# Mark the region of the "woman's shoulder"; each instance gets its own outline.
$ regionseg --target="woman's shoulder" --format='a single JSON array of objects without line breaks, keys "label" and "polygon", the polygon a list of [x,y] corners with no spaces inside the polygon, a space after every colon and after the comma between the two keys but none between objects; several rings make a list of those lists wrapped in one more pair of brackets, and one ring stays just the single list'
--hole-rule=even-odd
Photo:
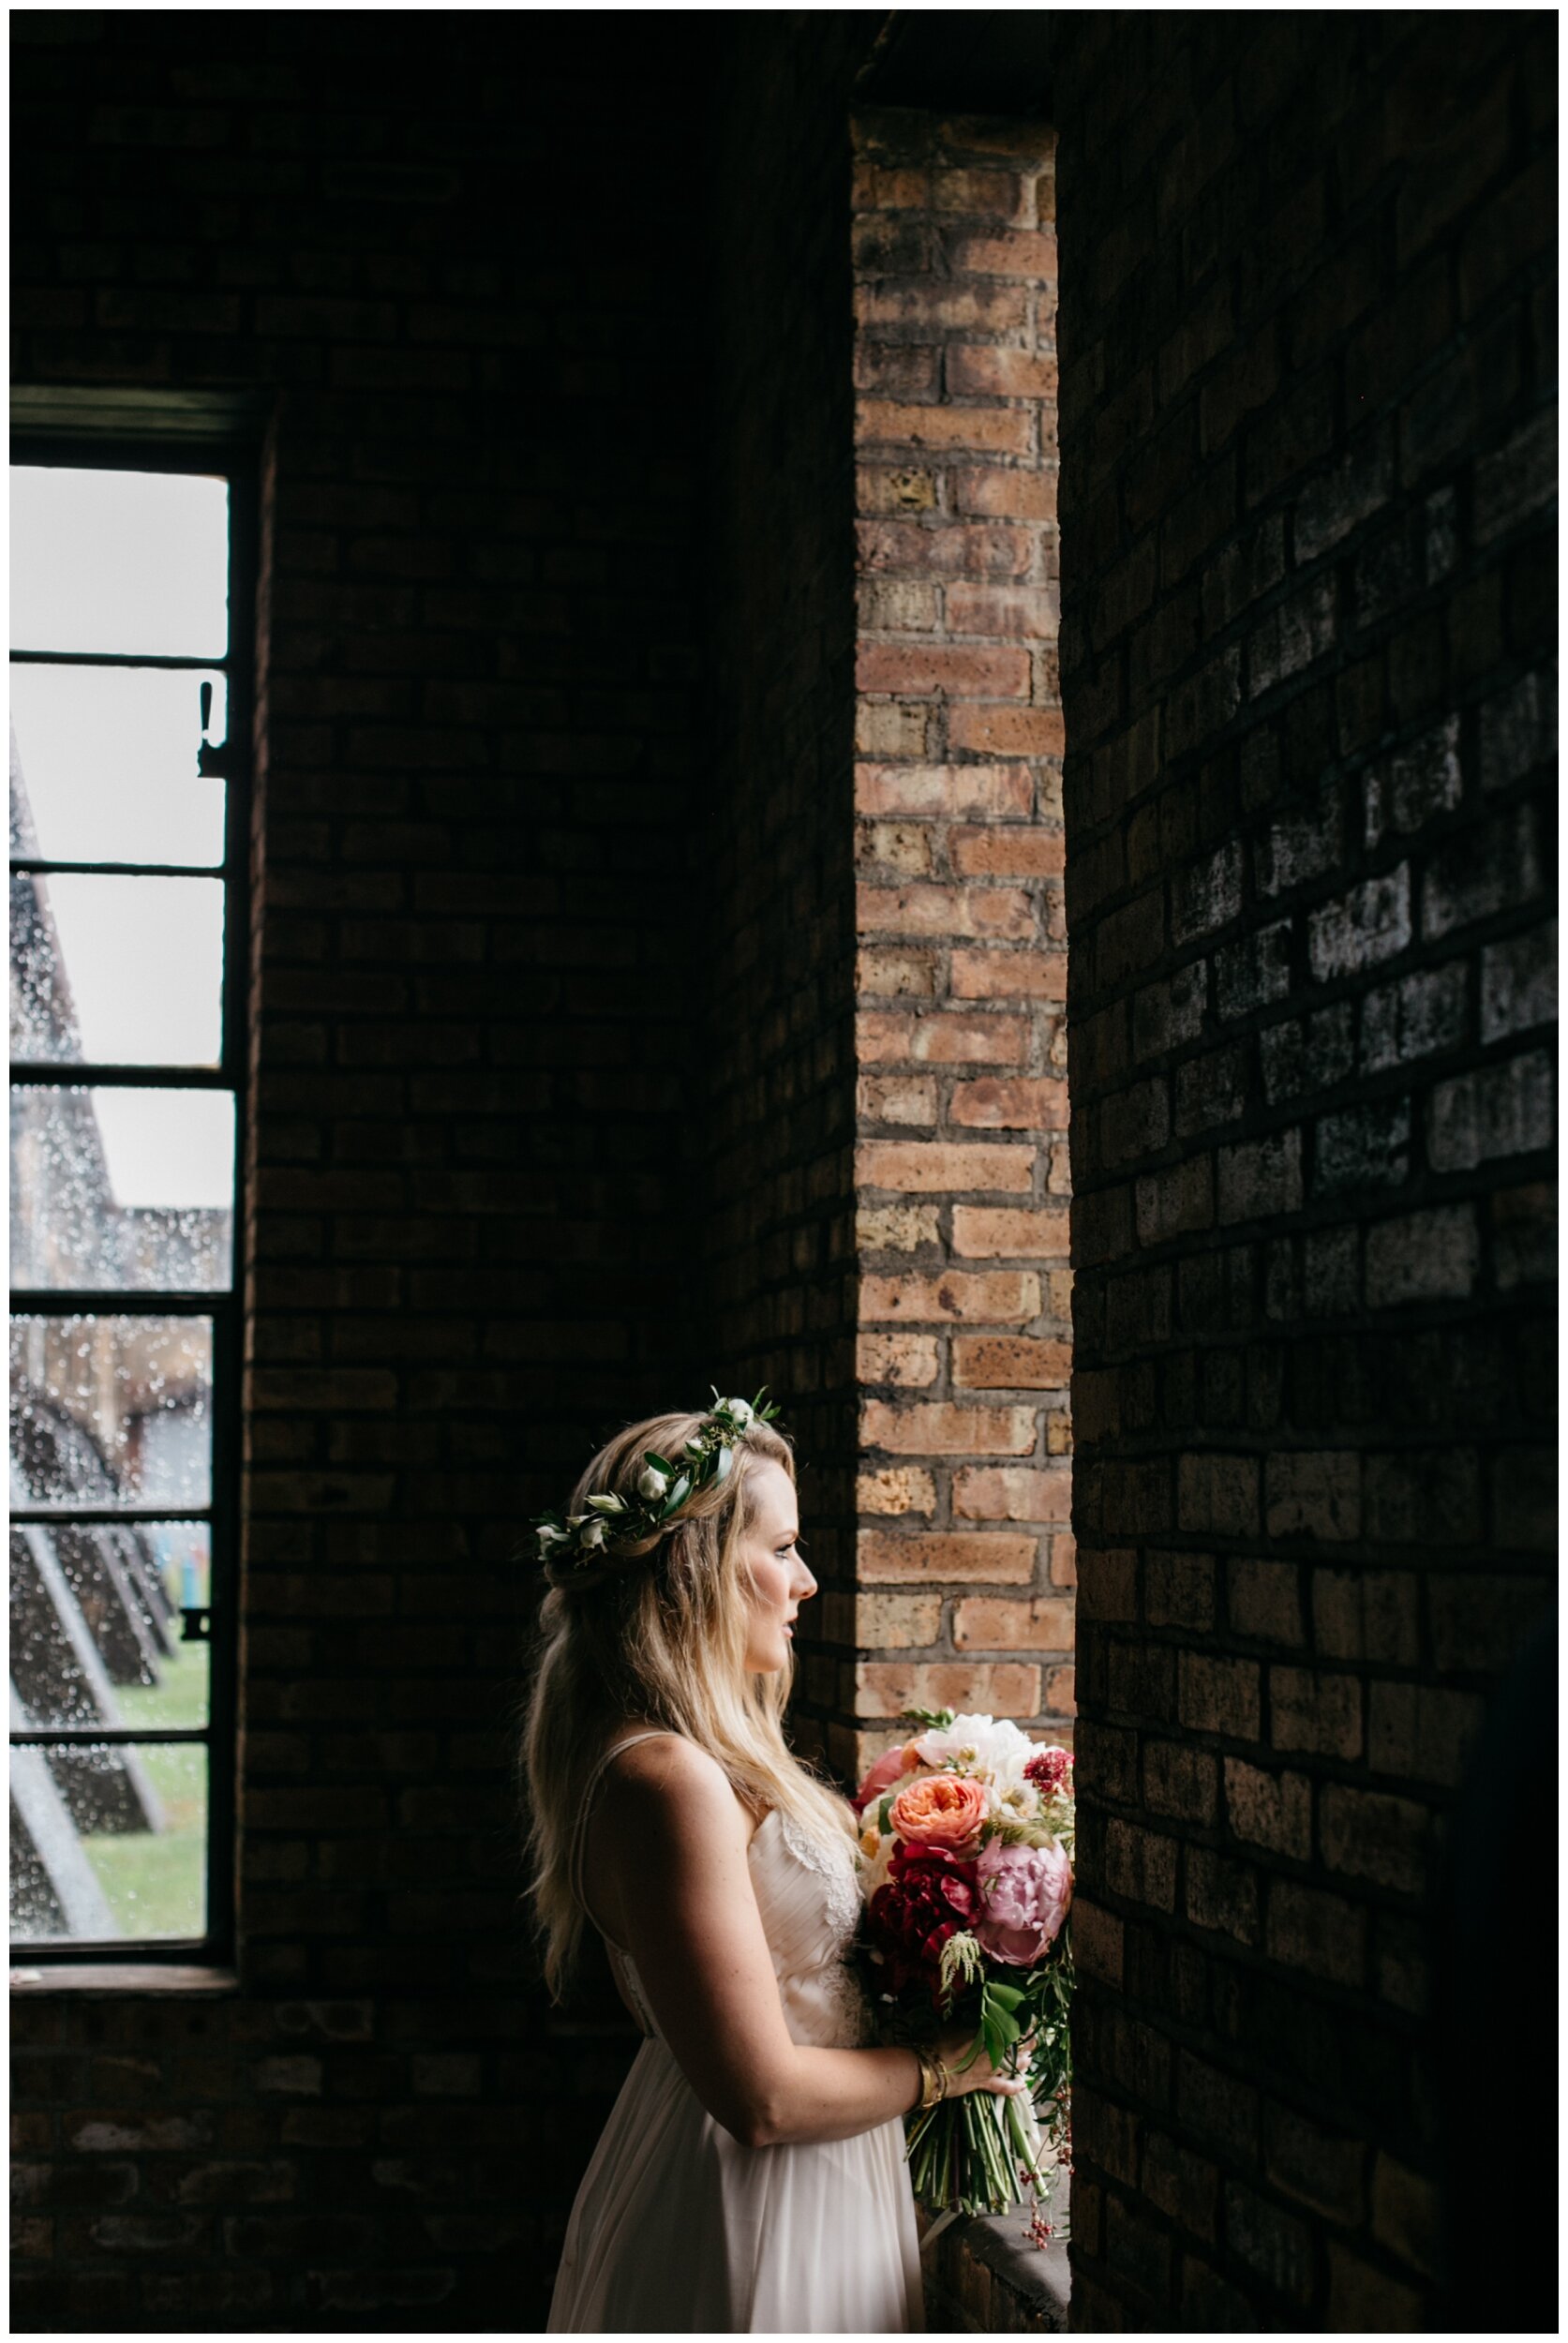
[{"label": "woman's shoulder", "polygon": [[605,1769],[605,1799],[631,1826],[649,1825],[665,1829],[692,1827],[707,1829],[738,1817],[748,1838],[758,1820],[738,1797],[725,1770],[712,1755],[685,1736],[672,1731],[629,1726],[608,1739]]}]

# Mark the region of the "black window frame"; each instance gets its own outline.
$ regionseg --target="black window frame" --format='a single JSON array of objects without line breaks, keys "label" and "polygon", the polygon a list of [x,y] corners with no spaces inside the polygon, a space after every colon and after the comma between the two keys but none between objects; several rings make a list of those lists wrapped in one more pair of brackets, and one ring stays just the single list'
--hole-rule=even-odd
[{"label": "black window frame", "polygon": [[225,885],[220,1054],[217,1068],[11,1062],[11,1085],[209,1089],[232,1094],[235,1118],[234,1188],[229,1287],[214,1291],[11,1289],[12,1316],[210,1317],[213,1329],[210,1506],[15,1507],[14,1524],[203,1520],[210,1528],[208,1602],[185,1630],[210,1644],[206,1726],[13,1727],[9,1746],[193,1744],[207,1751],[207,1827],[204,1933],[196,1937],[11,1940],[10,1964],[37,1971],[86,1963],[233,1966],[238,1953],[237,1770],[245,1279],[250,1082],[251,820],[257,591],[260,561],[261,451],[255,430],[206,425],[198,410],[165,414],[150,400],[142,429],[108,400],[74,429],[76,397],[60,394],[66,428],[18,427],[13,408],[11,466],[221,476],[229,485],[229,631],[222,657],[7,651],[11,664],[145,667],[223,674],[226,689],[224,858],[220,865],[125,864],[11,857],[11,872],[218,877]]}]

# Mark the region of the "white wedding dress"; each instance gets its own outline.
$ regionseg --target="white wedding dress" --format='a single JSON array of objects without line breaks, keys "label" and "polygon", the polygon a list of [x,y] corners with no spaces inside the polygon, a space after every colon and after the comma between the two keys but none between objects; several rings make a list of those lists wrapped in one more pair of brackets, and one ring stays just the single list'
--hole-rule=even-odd
[{"label": "white wedding dress", "polygon": [[[706,2112],[654,2024],[629,1957],[610,1945],[611,1961],[646,2033],[572,2208],[547,2332],[891,2333],[923,2329],[921,2280],[913,2198],[899,2118],[844,2141],[746,2148]],[[844,1956],[857,1927],[859,1902],[851,1844],[821,1850],[780,1811],[770,1810],[750,1841],[749,1866],[791,2038],[816,2047],[859,2047],[867,2040],[867,2005]],[[577,1854],[594,1789],[610,1756],[652,1734],[635,1734],[607,1749],[583,1794]]]}]

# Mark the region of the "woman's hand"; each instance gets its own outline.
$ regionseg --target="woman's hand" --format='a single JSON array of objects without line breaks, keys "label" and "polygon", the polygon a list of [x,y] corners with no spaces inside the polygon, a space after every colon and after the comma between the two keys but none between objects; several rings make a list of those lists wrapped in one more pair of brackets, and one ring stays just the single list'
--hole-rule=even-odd
[{"label": "woman's hand", "polygon": [[993,2067],[982,2044],[965,2065],[976,2037],[976,2030],[961,2025],[950,2025],[938,2036],[933,2048],[948,2073],[948,2097],[955,2097],[982,2090],[996,2096],[1015,2096],[1027,2093],[1026,2068],[1035,2045],[1032,2034],[1020,2039],[1010,2054],[1014,2065],[1011,2071]]}]

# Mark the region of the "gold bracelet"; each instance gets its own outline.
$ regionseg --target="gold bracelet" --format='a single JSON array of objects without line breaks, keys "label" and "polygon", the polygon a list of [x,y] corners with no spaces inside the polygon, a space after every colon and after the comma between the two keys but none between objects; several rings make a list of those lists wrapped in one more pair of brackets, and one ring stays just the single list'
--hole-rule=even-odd
[{"label": "gold bracelet", "polygon": [[916,2048],[916,2053],[920,2072],[921,2090],[913,2112],[926,2112],[946,2097],[950,2078],[944,2063],[930,2056],[922,2050]]}]

